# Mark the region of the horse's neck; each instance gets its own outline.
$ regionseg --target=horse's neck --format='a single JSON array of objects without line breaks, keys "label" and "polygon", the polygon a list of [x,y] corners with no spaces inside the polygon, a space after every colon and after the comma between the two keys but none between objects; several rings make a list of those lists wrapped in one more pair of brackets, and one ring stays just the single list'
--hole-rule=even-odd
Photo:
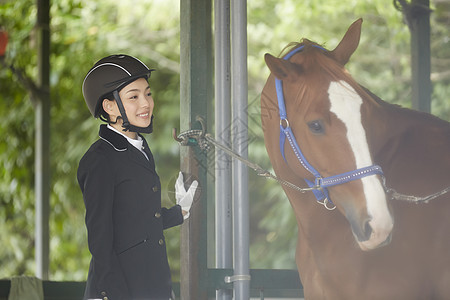
[{"label": "horse's neck", "polygon": [[384,104],[377,109],[378,113],[374,115],[371,124],[379,124],[371,129],[371,149],[374,149],[373,156],[376,164],[380,164],[388,177],[390,176],[392,181],[397,182],[401,185],[406,185],[406,181],[418,183],[425,178],[429,181],[434,181],[436,188],[450,181],[450,123],[446,122],[428,114],[411,110],[388,104]]},{"label": "horse's neck", "polygon": [[[415,153],[421,157],[433,156],[439,154],[444,156],[448,156],[450,144],[450,123],[437,118],[429,114],[399,107],[395,105],[386,105],[378,110],[378,115],[375,114],[371,122],[371,134],[375,138],[370,148],[375,149],[374,156],[386,156],[382,150],[386,151],[388,147],[398,151],[402,150],[410,152],[416,148],[421,148],[426,147],[430,149],[425,153]],[[407,147],[407,149],[401,149]]]}]

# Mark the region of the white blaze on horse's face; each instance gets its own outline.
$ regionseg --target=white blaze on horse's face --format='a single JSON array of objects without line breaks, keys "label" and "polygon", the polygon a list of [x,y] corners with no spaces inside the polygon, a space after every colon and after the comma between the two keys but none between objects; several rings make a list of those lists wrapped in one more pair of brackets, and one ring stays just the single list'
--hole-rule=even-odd
[{"label": "white blaze on horse's face", "polygon": [[[336,115],[345,125],[347,130],[347,137],[356,161],[356,168],[360,168],[373,165],[370,153],[365,131],[362,124],[361,111],[362,99],[352,87],[345,81],[331,82],[328,90],[329,98],[331,105],[330,111]],[[366,201],[367,212],[371,219],[369,223],[372,229],[372,233],[368,241],[358,242],[362,250],[368,250],[373,249],[384,243],[389,238],[393,225],[393,221],[388,209],[387,204],[386,195],[380,181],[377,176],[368,176],[361,179]]]}]

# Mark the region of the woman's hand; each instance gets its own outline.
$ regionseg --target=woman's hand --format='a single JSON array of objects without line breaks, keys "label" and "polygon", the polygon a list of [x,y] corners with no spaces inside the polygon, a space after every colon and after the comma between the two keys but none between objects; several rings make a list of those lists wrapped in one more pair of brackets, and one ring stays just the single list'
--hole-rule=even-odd
[{"label": "woman's hand", "polygon": [[179,175],[175,184],[175,187],[176,203],[181,206],[184,219],[188,218],[190,214],[190,210],[198,183],[195,179],[190,186],[186,192],[186,190],[184,186],[184,181],[182,172],[179,172]]}]

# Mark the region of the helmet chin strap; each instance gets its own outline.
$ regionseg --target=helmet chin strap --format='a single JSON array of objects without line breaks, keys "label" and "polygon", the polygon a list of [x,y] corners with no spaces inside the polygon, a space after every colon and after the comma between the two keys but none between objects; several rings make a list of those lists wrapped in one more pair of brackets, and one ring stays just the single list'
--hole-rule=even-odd
[{"label": "helmet chin strap", "polygon": [[137,132],[142,133],[152,133],[153,131],[153,120],[154,116],[152,114],[150,125],[146,127],[141,127],[130,124],[127,117],[124,107],[117,90],[116,90],[112,92],[115,99],[119,109],[123,123],[122,122],[123,131]]}]

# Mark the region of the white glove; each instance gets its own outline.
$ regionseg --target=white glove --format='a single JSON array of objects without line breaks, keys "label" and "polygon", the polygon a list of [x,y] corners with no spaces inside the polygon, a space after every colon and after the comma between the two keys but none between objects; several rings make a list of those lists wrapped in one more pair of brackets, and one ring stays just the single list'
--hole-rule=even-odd
[{"label": "white glove", "polygon": [[194,180],[187,191],[186,190],[184,186],[184,181],[183,176],[181,172],[179,172],[179,175],[176,181],[175,185],[175,189],[176,203],[181,206],[182,210],[186,211],[187,213],[188,214],[184,215],[184,219],[188,218],[190,214],[189,211],[191,207],[195,193],[196,189],[197,189],[198,183],[196,180]]}]

